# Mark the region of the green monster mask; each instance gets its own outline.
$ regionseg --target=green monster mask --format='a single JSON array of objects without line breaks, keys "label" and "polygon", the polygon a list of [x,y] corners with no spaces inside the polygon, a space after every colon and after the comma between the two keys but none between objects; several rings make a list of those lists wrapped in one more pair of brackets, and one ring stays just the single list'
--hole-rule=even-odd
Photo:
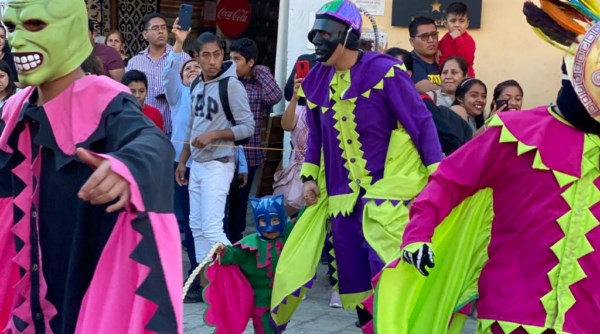
[{"label": "green monster mask", "polygon": [[81,0],[9,0],[4,15],[3,20],[10,33],[9,39],[18,73],[19,80],[22,84],[35,86],[58,79],[70,73],[79,67],[84,60],[92,53],[92,47],[88,34],[88,22],[85,2]]}]

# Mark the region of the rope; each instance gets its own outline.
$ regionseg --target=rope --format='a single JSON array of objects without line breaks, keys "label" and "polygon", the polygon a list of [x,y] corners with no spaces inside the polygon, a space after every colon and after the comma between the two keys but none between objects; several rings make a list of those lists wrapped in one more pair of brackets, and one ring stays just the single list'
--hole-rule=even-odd
[{"label": "rope", "polygon": [[[212,262],[215,254],[223,244],[221,243],[216,243],[205,258],[194,270],[190,275],[186,281],[183,288],[183,300],[187,294],[187,293],[193,282],[200,273],[203,268],[208,264]],[[217,261],[221,260],[220,259],[220,253],[217,257]]]},{"label": "rope", "polygon": [[[210,144],[206,146],[221,147],[227,147],[231,148],[236,147],[241,147],[245,149],[254,150],[275,151],[280,151],[282,152],[286,150],[282,148],[261,147],[241,145],[239,146],[234,145],[216,144]],[[189,141],[177,141],[173,140],[172,143],[176,143],[180,144],[189,145]],[[297,149],[290,149],[291,152],[305,152],[305,150]]]}]

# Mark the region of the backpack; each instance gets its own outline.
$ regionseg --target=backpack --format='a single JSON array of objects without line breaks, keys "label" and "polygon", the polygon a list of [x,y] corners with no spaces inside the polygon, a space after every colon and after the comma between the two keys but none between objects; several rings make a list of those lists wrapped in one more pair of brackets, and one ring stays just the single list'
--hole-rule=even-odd
[{"label": "backpack", "polygon": [[[219,80],[219,98],[221,102],[226,118],[231,124],[232,126],[236,126],[237,124],[232,114],[229,102],[228,93],[228,84],[230,77],[226,77],[226,78]],[[250,137],[240,140],[234,141],[235,145],[238,146],[242,145],[246,145],[250,142]],[[192,94],[194,89],[200,81],[201,76],[199,76],[195,79],[194,79],[190,87],[190,93]]]}]

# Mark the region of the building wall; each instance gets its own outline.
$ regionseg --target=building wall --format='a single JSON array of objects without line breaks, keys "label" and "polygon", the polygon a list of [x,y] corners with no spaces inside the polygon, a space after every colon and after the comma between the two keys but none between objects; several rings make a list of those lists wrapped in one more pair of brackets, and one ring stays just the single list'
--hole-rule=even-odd
[{"label": "building wall", "polygon": [[[560,85],[562,52],[545,43],[535,35],[525,20],[522,10],[523,0],[483,0],[482,24],[481,29],[470,31],[477,43],[475,68],[478,77],[487,84],[490,96],[496,84],[507,79],[514,79],[521,83],[525,92],[524,107],[531,107],[548,103],[554,100]],[[288,22],[287,41],[287,53],[282,55],[286,62],[277,69],[289,74],[299,54],[311,52],[307,47],[306,38],[309,28],[309,17],[326,1],[322,0],[281,0],[289,3],[288,18],[283,12],[280,17],[280,22]],[[412,49],[408,40],[408,29],[391,26],[392,0],[386,0],[385,16],[376,16],[379,28],[388,34],[388,47],[396,46],[410,50]],[[369,22],[365,19],[365,27],[370,26]],[[446,33],[445,29],[441,29],[441,34]]]}]

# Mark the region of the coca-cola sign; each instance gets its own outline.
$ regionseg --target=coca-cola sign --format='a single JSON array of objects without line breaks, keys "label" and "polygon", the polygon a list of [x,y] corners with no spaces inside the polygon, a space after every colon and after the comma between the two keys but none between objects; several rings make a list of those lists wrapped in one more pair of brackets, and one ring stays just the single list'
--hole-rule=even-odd
[{"label": "coca-cola sign", "polygon": [[232,38],[239,36],[248,28],[251,18],[251,6],[248,0],[221,0],[217,7],[217,24],[222,33],[226,36]]}]

